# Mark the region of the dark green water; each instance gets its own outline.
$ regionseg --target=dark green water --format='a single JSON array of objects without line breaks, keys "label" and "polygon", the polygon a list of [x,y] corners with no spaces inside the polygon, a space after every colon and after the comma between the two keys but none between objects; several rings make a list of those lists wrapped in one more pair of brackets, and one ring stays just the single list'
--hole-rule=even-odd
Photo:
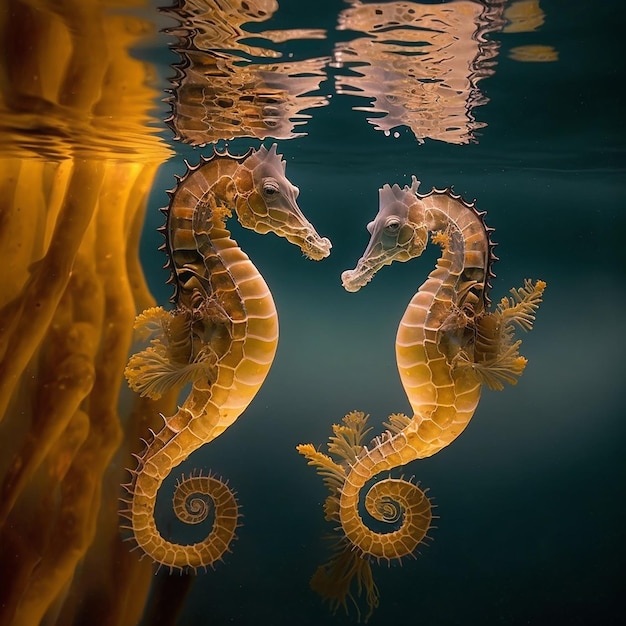
[{"label": "dark green water", "polygon": [[[624,202],[623,35],[624,10],[621,3],[569,3],[541,0],[546,23],[534,33],[491,33],[500,44],[493,75],[478,83],[490,102],[473,110],[477,119],[487,124],[470,146],[427,140],[421,146],[406,129],[396,138],[375,130],[353,106],[363,106],[363,99],[334,94],[334,80],[322,82],[319,94],[333,95],[328,106],[312,111],[305,137],[279,142],[290,180],[300,188],[299,207],[333,245],[331,258],[315,264],[281,239],[247,232],[230,222],[235,237],[266,279],[277,303],[281,326],[280,346],[268,380],[249,408],[225,434],[192,456],[182,469],[209,468],[228,479],[237,492],[245,517],[232,553],[212,571],[195,579],[180,624],[252,624],[312,626],[353,623],[339,612],[334,618],[308,586],[310,575],[325,558],[327,526],[320,506],[327,494],[319,478],[294,449],[299,442],[325,443],[332,425],[354,408],[368,412],[377,433],[389,413],[410,410],[394,364],[395,330],[409,300],[434,265],[435,250],[410,263],[383,268],[368,287],[353,295],[341,289],[340,272],[353,267],[368,241],[365,225],[377,213],[377,189],[385,183],[408,184],[413,173],[422,181],[422,190],[451,186],[468,200],[476,197],[498,244],[492,296],[496,302],[527,277],[544,279],[548,285],[533,332],[523,337],[522,352],[530,361],[520,383],[501,392],[486,392],[469,427],[450,447],[405,469],[430,489],[440,515],[431,545],[399,567],[374,567],[382,601],[370,624],[473,625],[616,624],[623,603],[618,598],[625,554],[623,370],[625,306]],[[162,305],[170,297],[157,228],[174,173],[184,173],[183,156],[196,163],[200,151],[174,143],[179,156],[163,166],[154,189],[141,255],[151,288]],[[348,35],[333,30],[344,2],[327,0],[310,4],[285,0],[267,28],[326,28],[329,39],[300,44],[294,41],[280,48],[304,57],[330,55],[335,42]],[[527,44],[551,45],[559,52],[558,62],[522,63],[508,58],[511,48]],[[176,57],[161,49],[154,52],[165,77]],[[235,154],[260,143],[241,139],[228,144]]]}]

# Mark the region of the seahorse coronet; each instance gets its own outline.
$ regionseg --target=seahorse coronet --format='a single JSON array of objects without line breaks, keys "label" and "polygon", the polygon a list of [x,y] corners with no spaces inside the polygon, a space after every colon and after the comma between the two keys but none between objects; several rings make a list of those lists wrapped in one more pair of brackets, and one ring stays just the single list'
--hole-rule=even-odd
[{"label": "seahorse coronet", "polygon": [[265,380],[274,359],[278,338],[277,314],[270,290],[252,262],[231,238],[224,221],[234,213],[240,218],[238,196],[261,195],[256,189],[263,177],[255,174],[257,167],[270,169],[278,182],[278,197],[270,199],[274,209],[271,221],[263,199],[245,208],[254,215],[256,232],[272,232],[313,249],[314,258],[324,258],[331,248],[328,240],[321,238],[300,211],[291,184],[285,176],[285,165],[274,145],[268,150],[263,147],[240,156],[216,150],[193,166],[186,163],[187,170],[170,193],[168,207],[162,210],[167,220],[163,231],[170,275],[168,282],[174,284],[173,309],[169,312],[157,307],[139,315],[137,325],[157,334],[148,347],[130,357],[125,373],[131,388],[156,397],[191,382],[191,391],[173,416],[160,415],[164,423],[157,433],[152,432],[141,453],[133,454],[138,466],[131,473],[121,514],[137,548],[160,565],[172,570],[205,570],[221,560],[234,539],[240,516],[240,506],[228,484],[211,473],[206,475],[195,471],[176,484],[173,499],[174,514],[185,523],[198,523],[212,514],[212,525],[206,538],[188,546],[166,540],[155,523],[156,498],[164,479],[194,451],[223,433],[245,410]]},{"label": "seahorse coronet", "polygon": [[[505,383],[515,384],[527,362],[518,352],[521,340],[515,338],[515,329],[531,330],[546,283],[526,280],[522,288],[512,290],[493,312],[488,294],[495,260],[493,230],[485,224],[485,213],[448,187],[419,194],[419,182],[414,175],[410,186],[384,185],[379,192],[379,212],[367,226],[371,238],[356,267],[341,274],[345,289],[355,291],[366,285],[381,268],[395,261],[407,261],[405,250],[411,250],[411,259],[421,255],[429,235],[442,249],[436,266],[412,298],[400,322],[396,338],[396,360],[400,376],[413,416],[391,413],[384,431],[369,442],[362,442],[363,422],[358,427],[346,416],[343,422],[355,443],[351,449],[334,436],[330,438],[328,459],[310,447],[298,446],[298,451],[314,465],[331,492],[330,506],[325,506],[326,518],[339,523],[336,527],[336,544],[342,547],[313,577],[312,586],[335,606],[346,605],[346,597],[357,603],[351,590],[355,584],[357,597],[364,594],[370,616],[379,598],[367,560],[391,562],[415,554],[428,538],[436,507],[418,481],[377,477],[415,460],[432,456],[454,441],[465,430],[477,407],[483,386],[501,390]],[[379,524],[388,520],[396,527],[389,532],[374,531],[361,514],[362,506]],[[415,245],[408,245],[401,230],[411,226]],[[332,472],[332,463],[344,463],[345,473]]]}]

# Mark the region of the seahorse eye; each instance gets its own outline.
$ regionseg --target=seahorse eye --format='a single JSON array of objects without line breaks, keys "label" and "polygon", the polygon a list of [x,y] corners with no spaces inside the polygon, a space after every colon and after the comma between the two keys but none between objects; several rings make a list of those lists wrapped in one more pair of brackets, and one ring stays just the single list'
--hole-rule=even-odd
[{"label": "seahorse eye", "polygon": [[276,117],[278,116],[280,112],[278,107],[276,106],[270,105],[266,105],[262,110],[264,116],[267,117]]},{"label": "seahorse eye", "polygon": [[268,198],[275,197],[279,192],[279,184],[275,179],[271,178],[267,178],[263,180],[262,189],[263,195]]},{"label": "seahorse eye", "polygon": [[393,217],[388,219],[385,225],[385,232],[389,234],[396,234],[399,230],[401,226],[401,221],[398,219]]}]

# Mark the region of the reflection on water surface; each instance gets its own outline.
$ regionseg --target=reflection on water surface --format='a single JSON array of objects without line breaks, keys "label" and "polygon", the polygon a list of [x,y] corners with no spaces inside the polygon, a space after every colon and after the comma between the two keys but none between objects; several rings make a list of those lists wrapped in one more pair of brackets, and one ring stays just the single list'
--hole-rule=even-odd
[{"label": "reflection on water surface", "polygon": [[474,138],[474,131],[485,125],[474,120],[473,108],[488,102],[478,88],[478,81],[492,74],[498,43],[485,37],[487,33],[503,27],[502,2],[488,4],[461,0],[438,5],[399,2],[369,4],[353,3],[353,7],[345,10],[339,15],[338,30],[362,31],[366,36],[336,46],[334,54],[335,66],[354,69],[349,75],[337,78],[337,93],[353,93],[373,100],[372,106],[356,108],[380,116],[367,118],[374,127],[387,133],[402,126],[408,126],[420,144],[427,138],[459,144],[467,143]]},{"label": "reflection on water surface", "polygon": [[[175,138],[194,145],[202,145],[236,137],[289,139],[301,136],[294,128],[306,124],[307,117],[300,111],[327,105],[326,97],[305,95],[317,90],[325,77],[324,68],[328,61],[325,57],[286,61],[276,58],[284,55],[268,46],[291,40],[324,39],[325,31],[300,29],[249,32],[244,29],[243,24],[267,21],[278,8],[277,2],[269,0],[254,3],[242,2],[224,3],[217,0],[195,0],[165,12],[180,22],[180,26],[166,30],[179,40],[173,47],[180,57],[171,100],[173,112],[168,122],[176,133]],[[259,43],[253,46],[245,42],[252,37]]]},{"label": "reflection on water surface", "polygon": [[[261,26],[275,14],[279,5],[273,0],[251,3],[234,1],[195,0],[164,12],[178,21],[179,26],[165,30],[178,38],[173,48],[179,56],[171,97],[172,114],[168,120],[179,140],[198,146],[236,137],[290,139],[304,135],[308,118],[315,114],[314,109],[328,105],[327,68],[333,68],[335,95],[359,96],[372,104],[353,108],[376,115],[367,119],[376,129],[387,133],[407,126],[420,144],[427,138],[461,145],[475,140],[475,131],[486,124],[475,120],[473,109],[489,101],[479,90],[479,81],[494,74],[499,44],[487,36],[496,31],[521,32],[537,29],[544,16],[537,2],[512,2],[509,7],[504,0],[456,0],[439,4],[404,2],[366,3],[354,0],[336,16],[337,43],[330,49],[324,29],[263,30]],[[319,50],[329,50],[329,55],[294,60],[293,46],[284,49],[278,44],[319,40]],[[533,60],[532,49],[512,55],[516,60]]]}]

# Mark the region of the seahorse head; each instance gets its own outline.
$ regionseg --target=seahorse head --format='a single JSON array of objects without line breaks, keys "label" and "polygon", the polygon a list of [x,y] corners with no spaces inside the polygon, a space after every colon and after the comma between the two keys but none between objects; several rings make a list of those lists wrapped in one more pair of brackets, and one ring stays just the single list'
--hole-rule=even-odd
[{"label": "seahorse head", "polygon": [[297,204],[299,189],[285,177],[286,162],[276,152],[277,145],[273,144],[269,151],[262,147],[245,160],[235,173],[235,182],[237,190],[236,210],[239,221],[245,227],[262,234],[273,232],[300,247],[306,257],[316,260],[329,256],[331,244],[327,238],[320,237],[311,223],[304,217]]},{"label": "seahorse head", "polygon": [[379,191],[379,211],[374,220],[367,225],[370,236],[370,240],[364,253],[353,270],[347,270],[342,273],[342,284],[347,291],[357,291],[371,280],[380,268],[395,261],[407,261],[422,254],[428,240],[428,232],[425,222],[425,213],[421,202],[416,194],[419,182],[414,176],[411,185],[401,188],[396,184],[392,186],[386,184]]}]

